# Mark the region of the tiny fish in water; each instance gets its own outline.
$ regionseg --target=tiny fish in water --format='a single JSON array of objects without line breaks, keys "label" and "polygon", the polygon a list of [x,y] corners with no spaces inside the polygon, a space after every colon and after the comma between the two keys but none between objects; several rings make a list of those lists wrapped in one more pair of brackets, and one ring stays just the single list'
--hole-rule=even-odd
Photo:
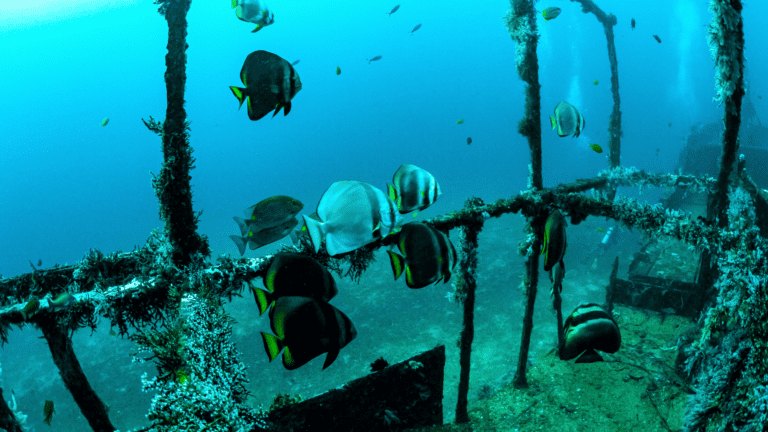
[{"label": "tiny fish in water", "polygon": [[368,59],[370,65],[371,62],[380,60],[383,57],[380,55],[378,55],[370,59]]},{"label": "tiny fish in water", "polygon": [[290,65],[294,66],[298,64],[299,64],[300,60],[297,60],[295,61]]},{"label": "tiny fish in water", "polygon": [[467,139],[467,143],[469,146],[472,142],[472,139],[473,138],[469,137]]},{"label": "tiny fish in water", "polygon": [[52,419],[52,415],[55,413],[53,401],[47,400],[46,399],[44,406],[44,422],[48,425],[50,426]]},{"label": "tiny fish in water", "polygon": [[591,143],[590,142],[589,147],[597,153],[602,153],[603,151],[600,145]]},{"label": "tiny fish in water", "polygon": [[462,119],[458,119],[456,122],[456,124],[463,124],[464,122],[464,120]]},{"label": "tiny fish in water", "polygon": [[337,66],[336,70],[336,74],[339,75],[341,74],[341,70],[339,66]]},{"label": "tiny fish in water", "polygon": [[399,4],[397,5],[388,13],[387,13],[391,18],[391,15],[397,11],[399,9],[400,5]]},{"label": "tiny fish in water", "polygon": [[593,83],[593,85],[598,85],[599,83],[599,81],[598,80],[594,80]]},{"label": "tiny fish in water", "polygon": [[38,267],[42,266],[42,261],[43,260],[39,259],[37,265]]},{"label": "tiny fish in water", "polygon": [[634,18],[632,18],[631,21],[631,27],[633,31],[635,28],[636,23]]},{"label": "tiny fish in water", "polygon": [[557,7],[549,7],[543,10],[543,16],[546,21],[548,21],[555,18],[560,15],[561,11],[561,9]]},{"label": "tiny fish in water", "polygon": [[672,125],[672,123],[668,123],[668,127],[671,127]]},{"label": "tiny fish in water", "polygon": [[660,43],[662,42],[660,38],[658,37],[660,36],[654,35],[652,36],[658,41],[656,42]]},{"label": "tiny fish in water", "polygon": [[412,36],[413,32],[414,32],[420,29],[422,25],[422,24],[418,23],[420,24],[418,24],[412,29],[411,34]]},{"label": "tiny fish in water", "polygon": [[101,124],[101,128],[102,127],[106,126],[109,122],[109,118],[104,118],[100,124]]}]

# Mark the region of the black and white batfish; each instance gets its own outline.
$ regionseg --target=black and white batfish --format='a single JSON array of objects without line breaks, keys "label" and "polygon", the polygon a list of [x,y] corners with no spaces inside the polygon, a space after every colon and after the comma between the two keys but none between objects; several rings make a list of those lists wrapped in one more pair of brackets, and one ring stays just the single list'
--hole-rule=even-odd
[{"label": "black and white batfish", "polygon": [[554,210],[548,217],[545,224],[544,231],[543,245],[541,255],[544,255],[544,270],[548,272],[558,263],[562,262],[567,247],[566,232],[565,228],[567,224],[565,218],[559,210]]},{"label": "black and white batfish", "polygon": [[281,252],[274,255],[264,277],[264,285],[266,290],[251,286],[261,316],[273,303],[276,299],[289,296],[307,297],[326,302],[335,297],[338,292],[336,282],[328,270],[313,258],[305,254],[286,252]]},{"label": "black and white batfish", "polygon": [[283,108],[286,116],[291,110],[292,100],[303,87],[298,74],[291,64],[281,57],[269,52],[260,50],[250,53],[245,60],[240,73],[240,79],[245,88],[230,86],[231,90],[240,103],[240,108],[247,100],[248,117],[255,122],[274,110],[273,117]]},{"label": "black and white batfish", "polygon": [[393,176],[393,185],[388,185],[388,196],[395,202],[400,213],[408,213],[412,211],[425,209],[434,203],[441,194],[440,186],[432,174],[423,169],[411,164],[402,164]]},{"label": "black and white batfish", "polygon": [[585,126],[585,120],[576,108],[566,101],[562,101],[555,107],[554,114],[556,115],[550,117],[552,129],[557,131],[558,136],[563,137],[573,134],[574,137],[578,137],[581,133]]},{"label": "black and white batfish", "polygon": [[394,202],[381,190],[367,183],[356,181],[339,181],[332,184],[322,196],[317,207],[319,221],[305,215],[303,216],[314,250],[318,252],[323,241],[329,255],[334,256],[352,251],[384,237],[397,230],[402,223],[402,218]]},{"label": "black and white batfish", "polygon": [[237,18],[242,21],[257,24],[252,33],[258,32],[265,27],[274,23],[274,14],[270,12],[266,4],[263,0],[232,0],[231,7],[235,10]]},{"label": "black and white batfish", "polygon": [[559,348],[559,356],[561,360],[570,360],[578,357],[575,363],[588,363],[605,361],[596,351],[601,351],[613,354],[619,350],[621,343],[621,336],[619,328],[612,316],[598,305],[593,303],[581,303],[564,322],[563,344]]},{"label": "black and white batfish", "polygon": [[282,361],[286,370],[297,369],[323,353],[328,353],[322,368],[324,369],[331,365],[338,356],[341,349],[355,339],[357,332],[352,322],[343,312],[326,302],[304,297],[287,296],[277,299],[269,314],[271,326],[274,335],[261,332],[265,350],[271,363],[283,351]]},{"label": "black and white batfish", "polygon": [[451,277],[451,273],[457,261],[456,251],[450,239],[442,232],[425,224],[417,222],[413,222],[404,225],[398,235],[397,245],[400,255],[392,251],[387,251],[396,281],[404,272],[407,286],[414,289],[419,288],[442,281],[447,283]]}]

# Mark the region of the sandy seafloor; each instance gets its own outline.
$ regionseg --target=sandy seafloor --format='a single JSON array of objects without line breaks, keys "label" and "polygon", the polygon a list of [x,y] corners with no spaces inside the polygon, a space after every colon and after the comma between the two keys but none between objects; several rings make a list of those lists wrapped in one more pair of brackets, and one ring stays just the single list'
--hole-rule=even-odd
[{"label": "sandy seafloor", "polygon": [[[670,372],[674,365],[676,337],[694,325],[691,320],[620,307],[615,310],[623,339],[621,351],[605,358],[613,362],[584,365],[559,361],[550,352],[556,344],[556,323],[549,294],[551,283],[543,272],[540,279],[529,360],[529,390],[515,390],[510,385],[517,363],[524,303],[521,288],[524,258],[518,254],[518,243],[523,237],[523,217],[513,215],[487,221],[479,240],[479,264],[470,391],[471,425],[448,425],[434,430],[543,430],[642,431],[662,430],[659,418],[664,417],[673,431],[681,426],[685,394]],[[259,332],[269,330],[269,319],[258,315],[252,296],[247,292],[224,307],[234,317],[234,340],[248,369],[250,404],[268,408],[276,393],[289,393],[308,398],[370,373],[370,363],[381,357],[394,364],[442,343],[446,346],[444,417],[446,424],[454,420],[459,367],[457,343],[462,315],[460,307],[445,297],[453,289],[449,283],[411,291],[402,278],[394,282],[388,257],[382,249],[375,254],[377,258],[358,283],[337,277],[339,295],[330,302],[350,316],[358,331],[357,338],[342,350],[336,362],[323,372],[324,355],[295,371],[286,371],[278,360],[268,364]],[[21,331],[13,330],[2,352],[2,384],[7,397],[13,389],[21,411],[28,416],[29,431],[78,431],[90,429],[62,382],[38,330],[28,327]],[[141,373],[155,374],[153,363],[131,363],[132,341],[109,335],[108,323],[103,322],[96,333],[81,329],[73,338],[74,348],[93,387],[109,406],[112,423],[122,431],[148,425],[145,417],[152,395],[141,392]],[[590,218],[578,226],[570,227],[563,294],[563,312],[565,317],[581,302],[603,303],[613,258],[620,256],[620,277],[625,277],[632,252],[640,249],[641,235],[624,231],[621,243],[592,265],[581,261],[581,256],[599,242],[608,223],[603,219]],[[51,429],[43,423],[42,409],[45,399],[54,399],[56,410]],[[481,387],[493,390],[491,398],[479,399]],[[450,236],[455,243],[459,233],[453,230]]]}]

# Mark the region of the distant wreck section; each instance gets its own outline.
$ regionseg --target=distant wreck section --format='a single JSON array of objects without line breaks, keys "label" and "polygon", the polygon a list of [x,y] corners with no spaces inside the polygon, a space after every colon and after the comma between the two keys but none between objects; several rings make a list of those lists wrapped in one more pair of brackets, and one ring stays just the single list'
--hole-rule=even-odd
[{"label": "distant wreck section", "polygon": [[[702,123],[691,128],[689,135],[685,139],[684,146],[680,156],[679,167],[685,173],[697,176],[708,175],[713,175],[719,171],[720,153],[722,149],[721,140],[724,129],[723,122],[719,120],[706,124]],[[742,121],[738,136],[739,142],[738,152],[746,157],[752,167],[768,167],[768,129],[760,119],[756,110],[749,96],[745,95],[742,104]],[[768,169],[758,169],[750,172],[751,177],[760,188],[768,188]]]}]

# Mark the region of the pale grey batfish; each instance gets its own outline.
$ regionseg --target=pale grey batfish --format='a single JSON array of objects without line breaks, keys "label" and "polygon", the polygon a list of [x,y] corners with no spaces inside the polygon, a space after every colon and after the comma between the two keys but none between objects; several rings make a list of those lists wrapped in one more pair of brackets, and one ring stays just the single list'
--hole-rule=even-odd
[{"label": "pale grey batfish", "polygon": [[394,202],[382,191],[367,183],[356,181],[339,181],[332,184],[321,198],[317,208],[319,221],[305,215],[303,217],[312,243],[317,253],[324,238],[328,254],[333,256],[349,252],[364,246],[397,230],[402,223],[402,218]]}]

